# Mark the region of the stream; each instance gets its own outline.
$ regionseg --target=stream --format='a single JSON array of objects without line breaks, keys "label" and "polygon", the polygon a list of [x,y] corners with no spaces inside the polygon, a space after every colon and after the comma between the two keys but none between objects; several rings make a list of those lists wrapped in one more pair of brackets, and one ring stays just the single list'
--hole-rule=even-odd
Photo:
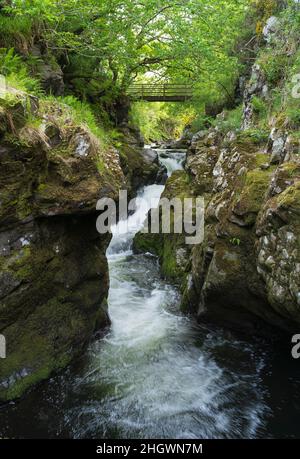
[{"label": "stream", "polygon": [[[238,339],[224,329],[199,325],[193,318],[184,316],[179,311],[180,293],[161,278],[157,259],[149,255],[134,255],[131,250],[132,241],[150,207],[151,198],[158,200],[165,187],[158,185],[150,185],[141,190],[138,197],[136,212],[128,218],[128,233],[120,235],[117,228],[123,221],[113,228],[113,238],[107,251],[111,282],[109,297],[109,312],[112,322],[112,327],[94,341],[80,361],[59,375],[40,385],[21,401],[0,408],[0,436],[28,438],[171,438],[190,439],[221,438],[300,437],[299,415],[300,409],[300,364],[290,359],[290,349],[277,349],[261,340]],[[169,176],[174,170],[181,169],[185,156],[182,152],[160,151],[161,162],[168,168]]]}]

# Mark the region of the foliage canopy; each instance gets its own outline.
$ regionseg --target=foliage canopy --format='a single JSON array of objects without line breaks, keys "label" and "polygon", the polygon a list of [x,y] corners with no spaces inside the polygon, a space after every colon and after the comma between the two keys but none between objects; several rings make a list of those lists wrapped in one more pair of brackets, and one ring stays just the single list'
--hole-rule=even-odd
[{"label": "foliage canopy", "polygon": [[238,72],[236,55],[232,52],[247,10],[247,0],[71,0],[16,0],[6,3],[5,13],[11,16],[20,17],[25,21],[31,20],[33,24],[39,23],[37,30],[42,31],[42,37],[48,49],[65,59],[69,66],[73,79],[95,81],[101,80],[102,88],[115,88],[119,91],[123,91],[136,79],[152,78],[177,82],[189,80],[193,82],[200,96],[209,92],[212,98],[223,88],[224,93],[229,92]]}]

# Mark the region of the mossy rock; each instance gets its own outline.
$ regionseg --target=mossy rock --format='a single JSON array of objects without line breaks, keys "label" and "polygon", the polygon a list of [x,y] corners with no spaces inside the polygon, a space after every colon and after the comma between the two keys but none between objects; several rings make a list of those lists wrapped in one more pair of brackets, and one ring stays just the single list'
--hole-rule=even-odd
[{"label": "mossy rock", "polygon": [[[182,213],[177,216],[171,206],[170,223],[170,234],[162,234],[162,227],[160,226],[160,234],[151,234],[149,223],[148,233],[140,232],[134,237],[133,247],[134,251],[140,253],[150,253],[155,255],[159,258],[162,274],[165,278],[174,282],[180,285],[184,283],[189,255],[190,247],[187,247],[185,241],[185,234],[178,234],[174,233],[174,223],[175,217],[182,218]],[[193,194],[190,179],[188,175],[185,171],[175,171],[167,181],[165,190],[161,197],[171,200],[178,197],[183,205],[184,198],[190,198]],[[159,225],[162,225],[161,220]]]},{"label": "mossy rock", "polygon": [[[1,139],[0,168],[0,249],[0,333],[5,336],[7,344],[7,358],[0,363],[0,400],[6,401],[22,396],[26,390],[67,365],[82,352],[96,330],[105,327],[109,322],[107,314],[107,299],[109,284],[107,260],[105,254],[111,235],[99,235],[96,230],[96,202],[102,195],[116,198],[124,183],[124,176],[119,164],[118,154],[111,148],[103,148],[88,130],[72,123],[55,129],[55,144],[49,146],[44,132],[29,129],[29,119],[25,117],[31,113],[26,111],[19,124],[15,123],[10,133],[5,123],[4,135]],[[89,142],[86,156],[78,153],[76,140],[83,137]],[[101,157],[105,167],[100,170],[97,166]],[[56,126],[55,118],[56,114],[51,112],[51,118]],[[6,119],[9,111],[5,107]]]},{"label": "mossy rock", "polygon": [[293,185],[289,187],[282,193],[277,197],[276,201],[279,208],[289,213],[289,221],[299,223],[300,221],[300,182],[298,182]]},{"label": "mossy rock", "polygon": [[[69,364],[77,356],[82,352],[95,330],[108,325],[107,307],[105,303],[109,286],[107,261],[104,254],[108,241],[97,241],[96,231],[89,228],[90,223],[85,223],[86,218],[81,221],[66,222],[60,221],[52,222],[52,227],[44,222],[39,231],[43,236],[43,244],[39,245],[36,234],[30,245],[13,251],[5,257],[1,257],[0,264],[2,275],[10,276],[11,290],[1,293],[1,318],[0,329],[7,341],[7,357],[0,366],[0,399],[7,400],[21,396],[29,387]],[[66,229],[70,223],[74,227],[71,237]],[[80,234],[85,234],[84,244]],[[34,227],[28,229],[34,232]],[[4,280],[7,285],[7,276]]]},{"label": "mossy rock", "polygon": [[243,218],[247,226],[251,226],[255,223],[257,214],[260,210],[269,187],[271,171],[264,171],[260,169],[257,169],[250,171],[246,174],[244,186],[235,199],[232,209],[234,214]]},{"label": "mossy rock", "polygon": [[142,149],[138,146],[134,144],[127,143],[123,141],[118,148],[120,157],[120,162],[125,175],[127,179],[127,185],[130,191],[131,190],[130,194],[135,194],[139,187],[154,183],[160,171],[160,167],[158,164],[152,163],[147,162],[143,157],[142,153]]},{"label": "mossy rock", "polygon": [[194,194],[192,188],[192,181],[190,177],[185,170],[179,170],[174,172],[168,180],[164,191],[162,197],[169,199],[178,198],[183,199],[192,197]]},{"label": "mossy rock", "polygon": [[149,253],[154,255],[159,256],[161,255],[162,243],[163,245],[162,236],[159,234],[154,234],[148,233],[138,232],[135,237],[133,243],[133,250],[137,253]]},{"label": "mossy rock", "polygon": [[96,319],[75,308],[73,303],[54,298],[43,305],[21,322],[17,321],[4,331],[7,344],[7,358],[1,362],[0,377],[0,399],[5,400],[15,399],[23,395],[26,390],[38,382],[48,378],[53,373],[67,366],[82,350],[95,329]]}]

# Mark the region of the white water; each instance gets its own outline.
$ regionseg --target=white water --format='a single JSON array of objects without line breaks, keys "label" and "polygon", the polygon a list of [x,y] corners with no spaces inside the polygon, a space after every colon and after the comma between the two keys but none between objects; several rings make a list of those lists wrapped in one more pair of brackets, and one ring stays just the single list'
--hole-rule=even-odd
[{"label": "white water", "polygon": [[[37,387],[21,402],[0,408],[0,437],[5,438],[143,438],[258,438],[262,437],[299,438],[299,394],[300,374],[297,362],[290,363],[287,357],[290,350],[274,350],[272,345],[238,341],[225,330],[200,327],[193,319],[182,316],[179,312],[179,295],[175,288],[169,285],[160,278],[157,261],[154,257],[132,254],[131,245],[134,234],[141,226],[152,196],[158,198],[164,187],[153,185],[140,192],[140,197],[146,197],[148,204],[140,200],[136,213],[129,218],[129,229],[123,236],[116,231],[108,251],[111,286],[109,298],[109,310],[112,321],[111,329],[90,346],[79,363],[43,385]],[[170,174],[178,168],[182,168],[182,155],[176,159],[173,154],[161,159],[167,166]],[[120,221],[119,226],[126,224]]]},{"label": "white water", "polygon": [[[160,278],[156,258],[132,254],[131,246],[134,235],[141,228],[153,197],[158,200],[163,190],[162,186],[152,185],[144,189],[140,195],[148,202],[138,200],[136,213],[129,218],[129,232],[120,236],[117,226],[113,230],[114,234],[108,253],[111,282],[109,298],[109,312],[112,322],[110,333],[91,347],[89,369],[75,382],[75,391],[79,393],[79,400],[68,413],[68,422],[74,437],[161,438],[202,438],[251,437],[256,435],[261,426],[261,419],[264,409],[257,387],[260,362],[251,362],[251,372],[225,370],[217,364],[212,354],[229,346],[228,353],[239,352],[239,343],[227,341],[216,334],[200,328],[190,319],[181,315],[178,311],[179,293]],[[175,158],[163,161],[171,171],[182,166],[182,154],[179,160]],[[245,361],[254,359],[250,348],[243,349]]]},{"label": "white water", "polygon": [[166,157],[167,153],[168,155],[168,150],[158,150],[160,159],[160,162],[167,168],[168,172],[168,176],[170,177],[174,171],[183,169],[183,163],[185,159],[186,155],[184,152],[172,152]]}]

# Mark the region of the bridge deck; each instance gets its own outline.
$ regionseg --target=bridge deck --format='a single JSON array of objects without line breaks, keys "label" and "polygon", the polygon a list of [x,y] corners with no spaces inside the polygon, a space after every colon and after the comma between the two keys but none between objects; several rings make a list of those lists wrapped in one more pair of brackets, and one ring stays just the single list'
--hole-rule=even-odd
[{"label": "bridge deck", "polygon": [[139,100],[143,100],[151,102],[181,102],[189,100],[193,97],[193,89],[191,86],[174,84],[149,85],[141,84],[135,84],[129,87],[128,94],[132,99]]}]

